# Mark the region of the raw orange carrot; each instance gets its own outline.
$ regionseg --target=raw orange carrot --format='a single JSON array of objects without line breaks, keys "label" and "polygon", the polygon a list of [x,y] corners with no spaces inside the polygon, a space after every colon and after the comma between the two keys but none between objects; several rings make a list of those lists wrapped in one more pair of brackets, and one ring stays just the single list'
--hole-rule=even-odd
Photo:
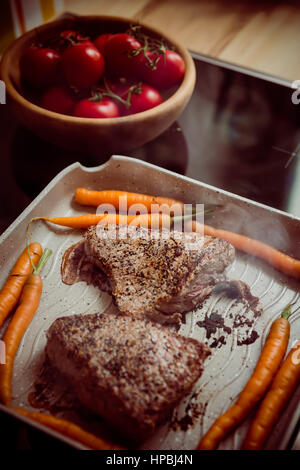
[{"label": "raw orange carrot", "polygon": [[94,450],[124,450],[122,447],[112,444],[98,437],[91,433],[86,431],[82,428],[74,423],[64,419],[59,418],[39,412],[32,412],[25,410],[21,408],[14,408],[14,410],[26,417],[35,421],[60,433],[67,437],[77,441],[87,447]]},{"label": "raw orange carrot", "polygon": [[[172,222],[173,219],[167,214],[161,213],[154,213],[152,214],[142,214],[135,216],[129,221],[128,225],[147,228],[152,229],[158,229],[163,227],[169,229],[171,228]],[[106,223],[105,219],[100,223]],[[126,217],[131,217],[130,215]]]},{"label": "raw orange carrot", "polygon": [[250,378],[234,404],[222,415],[216,420],[200,441],[197,449],[206,450],[215,450],[220,442],[245,419],[256,403],[260,400],[267,390],[271,383],[281,363],[287,349],[290,333],[290,325],[288,318],[291,313],[290,305],[283,310],[281,317],[275,320],[272,324],[264,346],[257,364]]},{"label": "raw orange carrot", "polygon": [[300,280],[300,260],[295,259],[262,242],[243,235],[205,225],[204,226],[194,221],[190,224],[191,231],[204,231],[204,235],[208,235],[220,238],[228,241],[237,249],[253,255],[264,260],[283,273],[296,279]]},{"label": "raw orange carrot", "polygon": [[40,260],[38,265],[29,276],[23,288],[19,304],[12,318],[9,323],[2,339],[5,344],[6,358],[5,356],[6,363],[0,365],[0,399],[6,406],[10,406],[12,394],[11,385],[14,361],[20,342],[38,307],[42,291],[42,280],[40,276],[40,272],[46,262],[51,254],[51,250],[45,250]]},{"label": "raw orange carrot", "polygon": [[70,228],[79,229],[86,229],[101,222],[105,217],[107,221],[106,223],[124,224],[126,225],[129,221],[133,220],[134,216],[130,217],[130,216],[115,214],[85,214],[78,216],[56,217],[36,217],[30,220],[29,226],[33,222],[38,220],[42,220],[53,223],[53,224]]},{"label": "raw orange carrot", "polygon": [[258,450],[262,448],[273,427],[281,413],[300,381],[300,342],[298,342],[291,350],[282,364],[273,381],[271,386],[260,405],[250,426],[243,444],[243,449],[252,450]]},{"label": "raw orange carrot", "polygon": [[58,225],[76,229],[86,229],[91,226],[99,224],[134,225],[146,227],[161,227],[163,223],[167,223],[167,221],[171,221],[171,217],[166,214],[144,214],[136,216],[135,215],[115,214],[87,214],[79,216],[61,217],[36,217],[31,220],[30,224],[36,220],[43,220]]},{"label": "raw orange carrot", "polygon": [[[27,231],[28,231],[31,224],[35,221],[41,220],[65,227],[76,229],[86,229],[90,227],[99,224],[132,225],[149,228],[168,228],[172,226],[173,222],[191,218],[194,216],[200,215],[200,212],[196,213],[189,213],[185,215],[180,215],[171,217],[169,214],[163,213],[147,213],[138,215],[114,214],[115,213],[86,214],[78,216],[56,217],[47,217],[41,216],[32,218],[28,224]],[[203,211],[201,214],[205,214],[211,212],[212,208],[210,208]]]},{"label": "raw orange carrot", "polygon": [[[127,210],[134,204],[143,204],[146,208],[148,212],[151,212],[151,205],[166,205],[166,210],[176,204],[182,209],[184,204],[177,200],[171,198],[156,196],[142,194],[116,190],[108,190],[100,191],[90,190],[83,188],[77,188],[75,194],[75,200],[78,204],[98,207],[101,204],[110,204],[114,206],[116,210],[120,210],[120,198],[126,196],[127,202],[127,206],[125,203],[125,209]],[[163,207],[159,209],[152,207],[152,212],[164,211]]]},{"label": "raw orange carrot", "polygon": [[20,297],[24,285],[28,277],[33,271],[32,263],[35,265],[39,260],[42,253],[42,246],[38,243],[31,243],[22,253],[16,262],[10,273],[8,278],[0,292],[0,328],[7,317],[15,307]]}]

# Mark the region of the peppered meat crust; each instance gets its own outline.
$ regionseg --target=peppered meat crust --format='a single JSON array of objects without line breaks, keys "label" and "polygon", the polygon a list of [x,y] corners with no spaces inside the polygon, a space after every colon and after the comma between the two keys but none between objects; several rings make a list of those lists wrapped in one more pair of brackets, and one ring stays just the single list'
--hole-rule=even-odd
[{"label": "peppered meat crust", "polygon": [[114,314],[87,314],[57,318],[47,332],[46,353],[50,361],[71,384],[78,398],[85,406],[101,416],[114,428],[127,437],[135,441],[143,440],[152,433],[157,425],[165,419],[169,412],[188,391],[201,375],[205,358],[210,354],[210,350],[203,344],[198,341],[170,331],[167,327],[142,319],[137,319],[131,316]]},{"label": "peppered meat crust", "polygon": [[[176,323],[180,322],[182,314],[195,308],[208,296],[216,284],[225,278],[225,268],[234,261],[235,251],[232,245],[226,241],[216,238],[207,236],[203,237],[197,233],[173,233],[169,236],[164,238],[161,234],[154,238],[150,237],[150,231],[144,228],[115,226],[116,238],[111,238],[107,235],[111,227],[101,225],[92,227],[86,231],[84,236],[85,242],[84,248],[88,259],[104,272],[108,279],[114,300],[120,311],[137,317],[146,315],[153,320],[163,323]],[[126,230],[126,235],[121,233]]]}]

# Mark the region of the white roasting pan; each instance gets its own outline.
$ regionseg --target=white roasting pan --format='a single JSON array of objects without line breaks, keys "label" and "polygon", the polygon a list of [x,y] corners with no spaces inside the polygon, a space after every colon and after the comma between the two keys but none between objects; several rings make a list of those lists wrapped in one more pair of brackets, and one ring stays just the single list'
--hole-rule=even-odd
[{"label": "white roasting pan", "polygon": [[[252,311],[246,308],[244,304],[220,294],[212,294],[199,310],[188,313],[180,329],[182,334],[213,345],[211,357],[207,359],[203,374],[190,393],[179,405],[168,422],[158,429],[154,436],[142,445],[142,449],[189,450],[195,449],[200,438],[218,416],[230,406],[239,394],[254,369],[272,322],[288,303],[295,302],[294,310],[300,305],[299,292],[300,282],[288,278],[257,258],[238,252],[235,260],[227,273],[229,278],[242,280],[250,286],[252,294],[258,297],[263,313],[254,320]],[[210,225],[242,233],[261,240],[295,257],[300,258],[300,219],[288,214],[254,202],[200,182],[125,156],[112,156],[109,161],[99,167],[85,168],[76,162],[58,174],[52,181],[3,234],[0,239],[0,284],[3,284],[16,259],[24,248],[26,227],[31,218],[37,216],[67,216],[85,213],[90,208],[80,207],[73,202],[74,190],[79,186],[94,189],[117,189],[173,197],[188,203],[215,203],[223,206],[205,220]],[[16,358],[13,377],[13,406],[37,411],[29,405],[28,398],[44,359],[45,332],[57,317],[82,313],[108,312],[115,309],[110,296],[82,282],[69,287],[61,282],[60,267],[63,252],[82,237],[79,231],[61,229],[41,222],[36,222],[31,227],[32,239],[53,250],[53,254],[43,271],[44,289],[39,309],[24,336]],[[286,449],[300,416],[300,387],[298,387],[265,445],[265,449]],[[95,417],[85,420],[71,410],[62,410],[58,416],[74,420],[89,430],[101,433],[105,432],[105,424]],[[252,416],[220,444],[219,449],[239,449]],[[291,333],[289,348],[300,338],[300,310],[290,317]],[[211,334],[204,328],[205,318],[212,314],[223,321],[225,327],[217,327]],[[85,447],[43,426],[35,423],[35,427],[77,448]],[[2,410],[27,423],[32,422],[4,406],[0,406]],[[255,342],[247,341],[254,334],[256,338]]]}]

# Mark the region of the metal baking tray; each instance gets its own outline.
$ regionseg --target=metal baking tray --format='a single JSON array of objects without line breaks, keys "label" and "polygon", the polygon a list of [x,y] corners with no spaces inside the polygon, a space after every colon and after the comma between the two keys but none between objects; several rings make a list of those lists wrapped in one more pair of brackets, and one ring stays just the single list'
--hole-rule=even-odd
[{"label": "metal baking tray", "polygon": [[[252,294],[259,298],[262,314],[256,317],[245,305],[223,295],[212,294],[198,310],[187,314],[180,330],[182,334],[193,337],[212,345],[212,356],[207,359],[203,374],[190,393],[178,406],[169,421],[158,429],[154,436],[142,445],[143,449],[192,450],[196,447],[200,437],[218,416],[232,404],[253,371],[271,323],[288,303],[295,302],[295,310],[299,304],[299,282],[288,278],[259,259],[237,252],[235,261],[227,272],[229,278],[242,280],[250,286]],[[86,168],[77,163],[68,167],[55,177],[52,181],[3,234],[0,239],[0,285],[4,282],[15,260],[24,247],[26,226],[32,217],[44,215],[51,216],[63,216],[79,214],[87,211],[73,202],[74,188],[81,186],[97,189],[115,189],[170,196],[188,203],[215,203],[223,206],[206,221],[212,225],[243,233],[263,241],[296,257],[300,257],[300,219],[288,214],[251,201],[200,182],[125,156],[112,156],[109,161],[98,167]],[[39,309],[24,336],[16,358],[13,379],[13,407],[22,407],[33,410],[28,401],[28,395],[44,360],[45,332],[56,317],[79,313],[108,312],[115,308],[109,295],[83,283],[68,286],[61,283],[60,266],[62,255],[67,247],[81,238],[81,232],[51,226],[39,221],[31,228],[32,239],[53,250],[53,255],[43,271],[44,289]],[[266,444],[265,449],[285,449],[300,417],[300,387],[298,387]],[[237,430],[221,443],[219,449],[239,449],[251,416]],[[289,347],[300,338],[300,311],[291,317],[291,335]],[[35,427],[77,448],[83,449],[82,445],[43,426],[35,423]],[[209,332],[204,326],[206,316],[211,317],[212,313],[222,320],[219,327]],[[32,422],[0,404],[0,409],[28,423]],[[74,420],[90,430],[92,424],[90,420],[83,422],[81,417],[73,416]],[[70,417],[70,413],[61,412],[60,416]]]}]

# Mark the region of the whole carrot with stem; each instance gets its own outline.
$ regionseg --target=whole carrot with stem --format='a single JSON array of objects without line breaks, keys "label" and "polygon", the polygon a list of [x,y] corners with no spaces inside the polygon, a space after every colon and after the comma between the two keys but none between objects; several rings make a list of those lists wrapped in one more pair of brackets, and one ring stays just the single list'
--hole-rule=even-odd
[{"label": "whole carrot with stem", "polygon": [[264,346],[257,364],[250,378],[234,404],[223,414],[215,421],[199,442],[197,449],[202,450],[211,450],[216,449],[219,443],[245,419],[253,408],[256,403],[261,399],[267,390],[280,366],[286,352],[290,335],[290,324],[288,319],[291,313],[291,307],[289,304],[283,311],[280,317],[273,322],[269,332]]},{"label": "whole carrot with stem", "polygon": [[[153,196],[144,194],[115,190],[102,190],[104,191],[89,190],[85,188],[77,188],[75,192],[75,200],[78,204],[97,207],[102,204],[110,204],[115,207],[116,210],[124,209],[127,211],[133,204],[142,204],[146,208],[148,212],[161,211],[163,212],[172,206],[176,205],[181,209],[183,209],[184,204],[176,199],[158,196]],[[158,205],[163,207],[152,207]]]},{"label": "whole carrot with stem", "polygon": [[169,221],[172,219],[166,214],[146,214],[135,216],[137,215],[114,214],[86,214],[78,216],[60,217],[36,217],[31,220],[30,224],[35,221],[42,220],[49,222],[56,225],[77,229],[86,229],[92,226],[99,224],[131,225],[130,224],[148,227],[152,225],[161,226],[163,221]]},{"label": "whole carrot with stem", "polygon": [[262,259],[283,273],[296,279],[300,280],[300,260],[295,259],[264,243],[246,236],[229,231],[215,228],[208,225],[202,225],[194,221],[190,225],[191,231],[202,231],[206,235],[220,238],[228,241],[237,249],[255,256]]},{"label": "whole carrot with stem", "polygon": [[33,268],[31,263],[36,264],[39,260],[42,254],[42,246],[38,243],[31,243],[21,254],[13,267],[7,279],[0,292],[0,328],[8,316],[17,304],[21,294],[24,285],[29,276],[32,272]]},{"label": "whole carrot with stem", "polygon": [[[34,221],[43,220],[57,225],[75,229],[86,229],[97,224],[130,225],[141,227],[158,229],[163,227],[168,229],[176,221],[182,220],[201,214],[199,213],[172,217],[168,214],[162,213],[149,213],[137,215],[116,214],[112,213],[107,214],[103,213],[101,214],[86,214],[78,216],[56,217],[35,217],[29,222],[28,229]],[[203,210],[203,213],[207,213],[211,211],[211,209]]]},{"label": "whole carrot with stem", "polygon": [[6,360],[5,364],[0,365],[0,399],[5,406],[10,406],[12,395],[12,390],[11,386],[13,370],[14,360],[17,353],[20,342],[36,311],[39,305],[43,285],[40,273],[51,254],[51,250],[46,249],[43,253],[38,264],[34,269],[32,274],[27,279],[21,295],[19,304],[14,314],[7,327],[2,339],[5,345],[6,356],[5,360]]},{"label": "whole carrot with stem", "polygon": [[243,444],[243,449],[248,450],[258,450],[262,448],[277,420],[300,381],[300,340],[296,345],[291,349],[276,375],[269,390],[263,399],[259,407],[249,428]]},{"label": "whole carrot with stem", "polygon": [[21,408],[15,408],[13,409],[22,415],[39,423],[54,430],[59,432],[65,436],[77,441],[82,444],[94,450],[125,450],[121,447],[113,444],[91,433],[84,430],[84,429],[72,422],[64,419],[59,418],[39,412],[32,412],[25,410]]}]

